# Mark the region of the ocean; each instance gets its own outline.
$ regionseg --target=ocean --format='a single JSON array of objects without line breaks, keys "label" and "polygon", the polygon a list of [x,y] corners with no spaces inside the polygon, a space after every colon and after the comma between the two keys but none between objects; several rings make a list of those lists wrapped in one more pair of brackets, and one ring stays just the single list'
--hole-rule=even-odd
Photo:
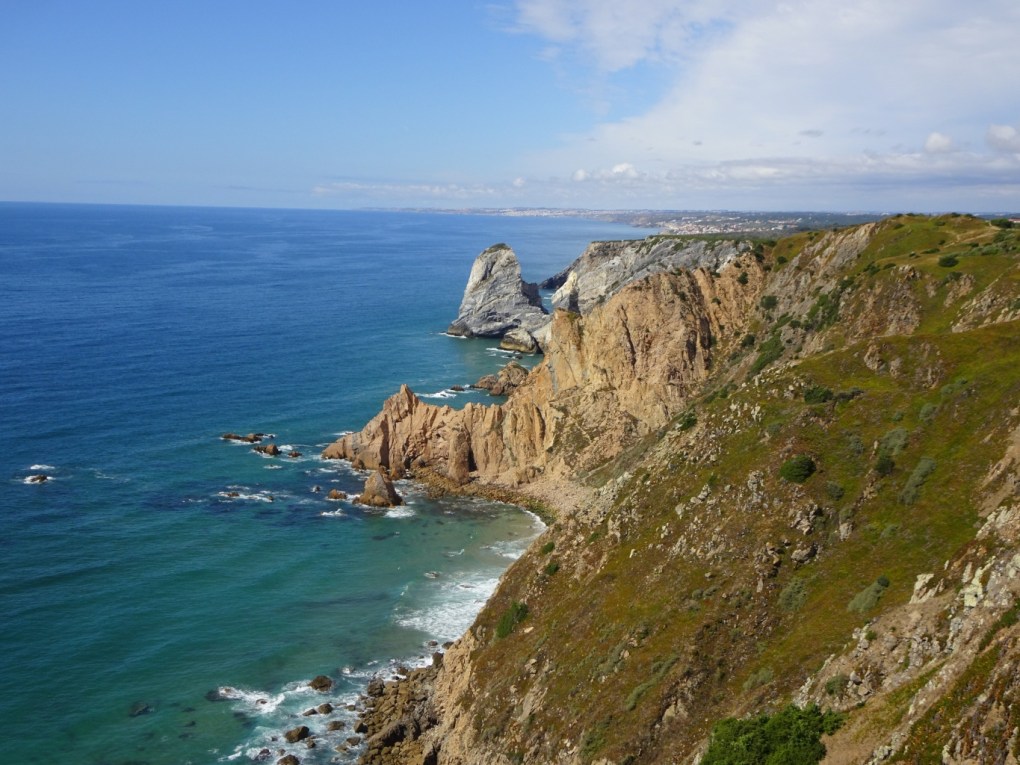
[{"label": "ocean", "polygon": [[[486,399],[486,393],[449,391],[497,370],[507,359],[494,342],[446,337],[475,255],[498,241],[514,246],[528,280],[539,280],[565,267],[593,239],[640,238],[648,231],[591,220],[422,213],[64,205],[0,203],[0,422],[7,444],[0,452],[0,615],[0,718],[4,725],[0,761],[52,765],[180,765],[277,759],[284,750],[305,764],[355,761],[357,750],[337,752],[353,734],[352,705],[371,677],[427,661],[437,644],[455,638],[469,625],[507,566],[543,528],[539,519],[512,506],[472,499],[429,500],[412,482],[399,483],[408,504],[385,512],[325,498],[330,488],[356,494],[365,477],[344,464],[320,460],[319,451],[344,431],[360,429],[402,383],[451,407]],[[270,458],[219,437],[224,432],[268,432],[289,456]],[[283,742],[283,732],[304,723],[316,736],[316,748]],[[328,693],[311,691],[307,681],[323,673],[336,683]],[[336,711],[304,717],[303,712],[328,701]],[[52,480],[30,483],[41,472]]]}]

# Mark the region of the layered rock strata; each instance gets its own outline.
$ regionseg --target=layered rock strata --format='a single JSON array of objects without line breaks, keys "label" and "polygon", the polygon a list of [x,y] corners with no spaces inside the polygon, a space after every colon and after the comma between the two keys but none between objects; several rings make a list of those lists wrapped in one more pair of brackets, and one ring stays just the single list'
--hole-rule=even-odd
[{"label": "layered rock strata", "polygon": [[522,278],[520,264],[513,250],[505,244],[497,244],[480,253],[473,264],[458,314],[447,330],[448,334],[471,337],[503,337],[510,329],[520,328],[534,332],[548,322],[548,314],[542,306],[537,284],[525,282]]},{"label": "layered rock strata", "polygon": [[461,485],[473,477],[487,483],[517,486],[542,476],[564,478],[582,474],[613,458],[637,439],[665,425],[712,370],[714,352],[732,343],[730,339],[755,301],[762,274],[759,264],[749,256],[740,271],[730,265],[717,274],[707,269],[676,273],[659,273],[628,286],[585,318],[561,309],[554,314],[544,361],[533,370],[504,405],[486,406],[470,403],[460,410],[423,403],[406,385],[386,402],[382,410],[361,432],[346,435],[322,452],[325,458],[350,460],[355,467],[404,473],[428,468]]}]

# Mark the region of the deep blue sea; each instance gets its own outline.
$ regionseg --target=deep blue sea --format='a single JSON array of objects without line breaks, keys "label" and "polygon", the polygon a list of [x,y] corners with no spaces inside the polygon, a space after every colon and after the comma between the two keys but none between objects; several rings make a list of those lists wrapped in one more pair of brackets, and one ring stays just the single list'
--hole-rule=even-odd
[{"label": "deep blue sea", "polygon": [[[263,750],[294,752],[304,764],[352,761],[334,751],[353,731],[325,732],[328,720],[354,720],[346,709],[374,673],[391,674],[398,662],[423,662],[436,642],[454,638],[468,626],[507,565],[542,528],[536,518],[511,506],[461,499],[430,501],[412,484],[401,482],[408,505],[383,513],[324,498],[331,487],[356,493],[365,478],[344,465],[318,459],[321,449],[343,431],[359,429],[402,383],[456,407],[485,394],[443,392],[494,371],[506,360],[492,342],[446,337],[475,255],[501,240],[514,247],[531,281],[564,268],[592,239],[637,238],[648,232],[589,220],[406,213],[0,204],[0,552],[0,620],[0,761],[46,765],[172,765],[249,761]],[[218,437],[225,432],[271,432],[281,447],[302,457],[267,458]],[[281,733],[304,723],[319,737],[316,749],[282,743]],[[311,692],[306,682],[323,673],[337,682],[329,694]],[[302,711],[328,701],[340,710],[332,715],[301,716]],[[42,485],[26,481],[40,472],[53,478]]]}]

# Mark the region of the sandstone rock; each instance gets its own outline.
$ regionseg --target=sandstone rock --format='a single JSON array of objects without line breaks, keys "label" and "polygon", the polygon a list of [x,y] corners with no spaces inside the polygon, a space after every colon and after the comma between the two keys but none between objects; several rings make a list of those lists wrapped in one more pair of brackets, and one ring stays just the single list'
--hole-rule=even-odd
[{"label": "sandstone rock", "polygon": [[326,496],[327,499],[332,500],[346,500],[348,495],[344,492],[334,488],[330,490]]},{"label": "sandstone rock", "polygon": [[281,452],[278,446],[274,443],[263,445],[253,447],[254,451],[269,456],[278,456]]},{"label": "sandstone rock", "polygon": [[332,720],[327,725],[327,731],[332,732],[343,730],[346,726],[346,722],[342,720]]},{"label": "sandstone rock", "polygon": [[333,681],[328,676],[322,675],[317,675],[309,684],[309,686],[316,691],[325,692],[330,690],[333,685]]},{"label": "sandstone rock", "polygon": [[519,327],[508,330],[501,340],[500,344],[500,348],[512,351],[517,351],[521,353],[534,354],[540,351],[539,345],[534,336],[526,330]]},{"label": "sandstone rock", "polygon": [[531,332],[548,322],[548,316],[541,303],[537,285],[524,282],[521,276],[520,265],[513,250],[505,244],[498,244],[483,251],[474,261],[457,317],[447,330],[449,334],[465,336],[501,337],[509,330],[519,326]]},{"label": "sandstone rock", "polygon": [[369,697],[376,698],[382,695],[384,691],[385,685],[382,679],[378,678],[373,678],[369,683],[366,689],[366,693]]},{"label": "sandstone rock", "polygon": [[305,739],[310,735],[310,731],[308,727],[304,725],[301,725],[285,732],[284,737],[288,743],[295,743]]},{"label": "sandstone rock", "polygon": [[315,716],[319,714],[316,708],[309,708],[302,713],[302,716]]},{"label": "sandstone rock", "polygon": [[328,702],[319,705],[316,709],[317,713],[324,715],[332,713],[334,711],[334,707]]},{"label": "sandstone rock", "polygon": [[472,385],[473,388],[485,390],[495,396],[508,396],[525,382],[529,371],[515,361],[511,361],[503,367],[497,375],[485,375]]},{"label": "sandstone rock", "polygon": [[363,493],[357,497],[357,503],[378,507],[388,507],[403,504],[403,500],[397,492],[391,479],[380,470],[375,471],[366,481]]},{"label": "sandstone rock", "polygon": [[302,456],[302,453],[296,450],[293,450],[289,452],[288,456],[292,458],[298,458]]},{"label": "sandstone rock", "polygon": [[300,765],[300,760],[294,754],[288,754],[277,760],[277,765]]}]

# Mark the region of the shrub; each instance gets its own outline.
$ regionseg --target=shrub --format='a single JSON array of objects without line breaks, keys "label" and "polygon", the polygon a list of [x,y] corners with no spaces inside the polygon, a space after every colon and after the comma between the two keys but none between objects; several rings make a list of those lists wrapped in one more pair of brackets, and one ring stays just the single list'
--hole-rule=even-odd
[{"label": "shrub", "polygon": [[784,349],[781,337],[778,332],[774,332],[769,338],[760,345],[758,355],[751,367],[749,375],[753,378],[766,367],[781,357]]},{"label": "shrub", "polygon": [[889,579],[883,575],[877,580],[859,592],[848,604],[847,610],[863,613],[875,607],[889,585]]},{"label": "shrub", "polygon": [[745,348],[750,347],[754,345],[756,341],[756,337],[754,334],[748,333],[742,339],[740,343],[740,347]]},{"label": "shrub", "polygon": [[830,499],[834,501],[840,500],[845,495],[845,489],[839,484],[831,481],[826,483],[826,492]]},{"label": "shrub", "polygon": [[742,285],[747,285],[749,280],[748,275],[746,271],[741,271],[737,278],[738,283]]},{"label": "shrub", "polygon": [[997,218],[990,220],[991,224],[995,226],[1004,229],[1014,228],[1014,224],[1012,220],[1008,218]]},{"label": "shrub", "polygon": [[805,390],[804,395],[805,402],[812,404],[820,404],[830,401],[835,396],[831,389],[818,385],[814,385]]},{"label": "shrub", "polygon": [[938,265],[942,267],[950,268],[954,267],[958,265],[959,261],[957,257],[953,255],[942,255],[938,260]]},{"label": "shrub", "polygon": [[785,256],[781,255],[779,255],[776,259],[777,264],[781,264],[780,265],[784,264],[789,261],[788,260]]},{"label": "shrub", "polygon": [[806,581],[799,577],[795,577],[789,583],[780,593],[778,600],[780,607],[788,611],[796,611],[802,606],[807,597]]},{"label": "shrub", "polygon": [[880,439],[879,446],[879,453],[891,456],[895,456],[902,452],[906,445],[909,435],[908,431],[903,428],[895,428],[887,433]]},{"label": "shrub", "polygon": [[820,740],[821,735],[834,733],[843,724],[843,715],[830,711],[823,713],[813,704],[801,709],[791,704],[773,715],[762,715],[744,720],[729,718],[721,721],[713,727],[708,748],[701,760],[701,765],[814,765],[826,755],[826,749]]},{"label": "shrub", "polygon": [[922,457],[911,474],[899,495],[899,499],[902,504],[908,505],[913,504],[916,500],[920,489],[927,479],[936,468],[936,463],[933,459],[926,457]]},{"label": "shrub", "polygon": [[500,639],[508,637],[521,622],[527,617],[528,611],[528,607],[524,602],[513,601],[498,622],[496,629],[496,637]]},{"label": "shrub", "polygon": [[930,403],[925,403],[921,408],[919,414],[919,419],[926,423],[930,423],[932,419],[934,419],[938,409],[937,405]]},{"label": "shrub", "polygon": [[778,298],[773,295],[764,295],[760,300],[760,304],[763,309],[767,310],[771,310],[775,308],[778,304]]},{"label": "shrub", "polygon": [[840,697],[844,694],[850,679],[846,674],[840,673],[829,679],[825,684],[826,695]]},{"label": "shrub", "polygon": [[891,457],[886,454],[881,454],[878,458],[875,465],[875,471],[878,475],[883,477],[891,474],[895,467],[895,463]]},{"label": "shrub", "polygon": [[547,576],[551,576],[557,573],[559,569],[559,562],[553,561],[548,564],[544,567],[544,572]]},{"label": "shrub", "polygon": [[788,481],[796,483],[804,483],[816,470],[816,465],[812,458],[806,455],[797,455],[784,463],[780,468],[779,473],[781,477]]},{"label": "shrub", "polygon": [[681,417],[678,423],[678,426],[681,431],[691,430],[697,423],[697,415],[692,411],[688,411]]},{"label": "shrub", "polygon": [[769,683],[774,679],[774,670],[770,667],[763,667],[750,675],[744,683],[742,687],[745,692]]},{"label": "shrub", "polygon": [[555,548],[555,541],[550,541],[545,543],[540,550],[541,555],[546,555],[552,552]]}]

